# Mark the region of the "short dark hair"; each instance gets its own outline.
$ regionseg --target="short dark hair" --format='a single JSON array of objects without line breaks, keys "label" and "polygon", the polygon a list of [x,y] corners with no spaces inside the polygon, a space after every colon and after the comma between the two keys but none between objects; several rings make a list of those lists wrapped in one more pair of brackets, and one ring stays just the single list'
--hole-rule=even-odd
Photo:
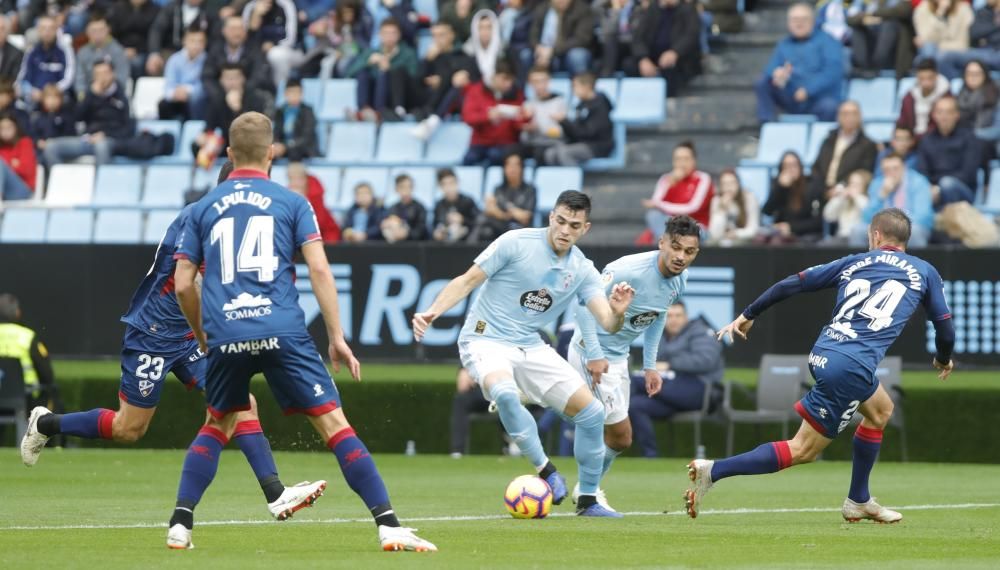
[{"label": "short dark hair", "polygon": [[294,88],[302,88],[302,80],[296,77],[288,79],[285,85],[285,89]]},{"label": "short dark hair", "polygon": [[545,66],[536,65],[531,68],[529,72],[529,76],[536,73],[540,73],[551,76],[551,72],[549,68]]},{"label": "short dark hair", "polygon": [[904,131],[908,133],[912,137],[916,136],[913,128],[905,125],[898,125],[898,124],[894,127],[894,131]]},{"label": "short dark hair", "polygon": [[670,218],[665,225],[665,234],[669,236],[693,236],[698,238],[700,244],[701,230],[701,226],[691,217],[687,215],[678,215]]},{"label": "short dark hair", "polygon": [[449,177],[457,178],[456,173],[450,168],[442,168],[436,171],[436,179],[438,183]]},{"label": "short dark hair", "polygon": [[876,213],[870,224],[870,229],[879,231],[884,236],[902,245],[906,246],[911,234],[911,220],[903,211],[897,208],[888,208]]},{"label": "short dark hair", "polygon": [[401,32],[402,28],[398,20],[392,17],[389,17],[382,21],[379,27],[380,30],[385,27],[390,26],[394,27]]},{"label": "short dark hair", "polygon": [[689,150],[696,159],[697,157],[697,153],[694,142],[690,140],[684,140],[675,145],[674,150],[675,151],[682,148],[685,148]]},{"label": "short dark hair", "polygon": [[514,69],[510,62],[504,59],[498,59],[494,71],[494,75],[501,75],[501,74],[513,77],[514,75]]},{"label": "short dark hair", "polygon": [[241,64],[234,62],[225,62],[221,67],[220,71],[220,75],[226,71],[238,71],[245,76],[245,73]]},{"label": "short dark hair", "polygon": [[184,35],[186,36],[190,34],[201,34],[207,36],[208,35],[206,30],[201,28],[196,25],[192,25],[184,30]]},{"label": "short dark hair", "polygon": [[401,173],[395,177],[394,182],[395,185],[399,185],[402,181],[408,181],[413,185],[413,177],[406,173]]},{"label": "short dark hair", "polygon": [[933,58],[927,58],[920,61],[916,66],[916,73],[920,73],[922,71],[932,71],[937,73],[938,69],[936,62]]},{"label": "short dark hair", "polygon": [[906,159],[901,155],[897,152],[893,151],[884,155],[881,159],[881,161],[892,160],[898,159],[899,160],[905,162]]},{"label": "short dark hair", "polygon": [[232,173],[234,171],[235,167],[232,161],[227,159],[220,170],[217,180],[217,185],[221,184],[227,180]]},{"label": "short dark hair", "polygon": [[588,195],[582,192],[574,190],[566,190],[559,195],[555,203],[555,207],[564,206],[572,211],[584,211],[585,215],[588,220],[591,210],[591,201]]},{"label": "short dark hair", "polygon": [[673,302],[671,306],[671,307],[676,306],[677,306],[681,308],[686,312],[686,305],[683,300],[678,300],[674,302]]},{"label": "short dark hair", "polygon": [[18,319],[20,308],[18,299],[14,294],[4,293],[0,295],[0,321],[7,322],[16,322]]},{"label": "short dark hair", "polygon": [[596,76],[593,72],[589,71],[583,71],[573,76],[572,80],[588,86],[592,88],[596,85]]}]

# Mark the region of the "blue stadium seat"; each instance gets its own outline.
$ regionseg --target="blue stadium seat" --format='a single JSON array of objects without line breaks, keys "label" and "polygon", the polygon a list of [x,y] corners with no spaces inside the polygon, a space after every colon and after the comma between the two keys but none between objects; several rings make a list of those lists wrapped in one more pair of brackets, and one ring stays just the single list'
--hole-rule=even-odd
[{"label": "blue stadium seat", "polygon": [[417,13],[428,17],[431,22],[437,22],[439,18],[439,14],[438,5],[436,0],[414,0],[413,4],[413,8]]},{"label": "blue stadium seat", "polygon": [[809,125],[802,123],[772,123],[764,123],[761,129],[756,158],[741,160],[741,165],[776,166],[780,160],[782,154],[787,151],[794,151],[801,157],[805,154]]},{"label": "blue stadium seat", "polygon": [[195,161],[191,149],[191,145],[200,134],[204,132],[206,126],[205,121],[197,120],[190,120],[183,123],[178,144],[175,145],[175,151],[172,156],[164,157],[157,157],[153,159],[153,163],[184,164],[191,164]]},{"label": "blue stadium seat", "polygon": [[218,184],[218,177],[221,171],[223,163],[217,160],[208,170],[199,167],[195,167],[194,174],[190,187],[201,190],[206,188],[210,190],[215,188]]},{"label": "blue stadium seat", "polygon": [[612,104],[613,107],[617,107],[620,90],[620,81],[618,78],[611,77],[607,78],[599,78],[596,83],[595,87],[598,92],[604,93]]},{"label": "blue stadium seat", "polygon": [[476,166],[461,166],[452,168],[456,175],[461,193],[466,195],[473,199],[480,208],[482,207],[484,171],[482,167]]},{"label": "blue stadium seat", "polygon": [[540,216],[545,214],[554,208],[557,197],[565,190],[583,190],[583,170],[576,167],[557,167],[547,166],[537,168],[534,177],[534,183],[537,192],[536,211],[536,225],[539,225]]},{"label": "blue stadium seat", "polygon": [[[157,210],[149,212],[143,232],[142,243],[149,244],[159,244],[170,225],[179,213],[178,211],[164,210]],[[172,244],[164,244],[169,248]]]},{"label": "blue stadium seat", "polygon": [[425,59],[428,52],[433,43],[433,40],[430,33],[423,31],[418,32],[417,38],[417,52],[418,58],[422,61]]},{"label": "blue stadium seat", "polygon": [[93,212],[89,210],[62,210],[58,209],[50,211],[46,237],[46,242],[53,243],[91,243],[93,231]]},{"label": "blue stadium seat", "polygon": [[816,115],[808,114],[788,114],[784,113],[779,115],[778,121],[786,123],[812,123],[818,121],[818,117]]},{"label": "blue stadium seat", "polygon": [[870,139],[877,143],[885,143],[890,142],[894,134],[895,122],[866,122],[864,125],[864,132]]},{"label": "blue stadium seat", "polygon": [[[484,174],[483,191],[483,198],[492,195],[497,187],[503,183],[503,166],[491,166],[486,169]],[[534,179],[534,168],[529,166],[525,166],[523,176],[526,183],[532,183]]]},{"label": "blue stadium seat", "polygon": [[355,79],[332,79],[327,81],[323,87],[321,104],[317,108],[317,118],[324,121],[344,121],[348,112],[353,112],[356,108],[356,96],[357,88]]},{"label": "blue stadium seat", "polygon": [[623,78],[620,83],[619,102],[612,113],[612,119],[617,122],[623,122],[630,125],[658,125],[666,119],[666,100],[667,88],[666,81],[660,78]]},{"label": "blue stadium seat", "polygon": [[136,207],[139,203],[142,184],[142,168],[137,165],[105,165],[98,168],[95,185],[94,206],[103,207]]},{"label": "blue stadium seat", "polygon": [[380,130],[375,155],[375,162],[386,164],[402,164],[422,162],[424,153],[424,142],[411,133],[413,125],[409,123],[383,123]]},{"label": "blue stadium seat", "polygon": [[374,154],[376,135],[376,124],[367,122],[342,122],[332,124],[331,136],[326,157],[328,161],[339,164],[349,164],[359,162],[371,162]]},{"label": "blue stadium seat", "polygon": [[815,122],[810,125],[810,129],[806,153],[802,158],[803,162],[806,167],[811,167],[817,158],[822,145],[829,133],[837,127],[837,122]]},{"label": "blue stadium seat", "polygon": [[323,186],[324,192],[324,202],[329,209],[334,202],[335,204],[339,194],[341,183],[342,171],[340,167],[322,166],[309,166],[307,170],[309,174],[317,178]]},{"label": "blue stadium seat", "polygon": [[314,111],[318,109],[322,102],[323,89],[324,85],[322,80],[317,78],[306,78],[302,79],[303,101],[306,105],[310,106]]},{"label": "blue stadium seat", "polygon": [[142,222],[142,214],[141,210],[106,209],[97,211],[97,217],[93,239],[94,243],[134,244],[140,242]]},{"label": "blue stadium seat", "polygon": [[0,243],[39,243],[44,241],[48,215],[48,210],[39,208],[7,208],[2,218],[2,225],[0,225]]},{"label": "blue stadium seat", "polygon": [[95,166],[90,164],[58,164],[51,167],[45,198],[45,203],[50,206],[61,207],[88,206],[93,200],[95,176]]},{"label": "blue stadium seat", "polygon": [[183,205],[183,194],[192,187],[192,172],[190,167],[181,165],[154,165],[148,167],[141,204],[142,208],[161,208],[180,209]]},{"label": "blue stadium seat", "polygon": [[467,124],[460,122],[444,122],[437,129],[429,140],[427,145],[426,156],[423,162],[430,164],[443,166],[461,163],[467,151],[473,130]]},{"label": "blue stadium seat", "polygon": [[[912,77],[904,77],[899,80],[897,85],[894,109],[894,114],[898,115],[902,101],[905,96],[914,86],[916,82],[916,78],[911,76]],[[864,120],[871,118],[863,115]]]},{"label": "blue stadium seat", "polygon": [[319,156],[325,156],[329,142],[330,124],[327,122],[317,121],[316,128],[317,141],[318,145]]},{"label": "blue stadium seat", "polygon": [[181,138],[182,122],[177,120],[141,120],[137,122],[136,132],[139,133],[145,131],[155,135],[164,134],[171,134],[174,138],[174,153],[176,155],[177,145]]},{"label": "blue stadium seat", "polygon": [[896,116],[894,107],[896,88],[896,79],[883,77],[871,79],[852,79],[849,85],[847,98],[857,102],[862,110],[862,119],[867,120],[893,120]]},{"label": "blue stadium seat", "polygon": [[741,166],[736,168],[736,173],[740,180],[743,189],[752,192],[757,199],[759,205],[762,207],[767,200],[768,195],[770,191],[771,178],[769,168],[761,166]]},{"label": "blue stadium seat", "polygon": [[354,189],[356,185],[363,182],[369,184],[373,189],[376,199],[382,199],[386,194],[389,188],[388,179],[388,169],[384,167],[349,167],[344,169],[340,192],[334,204],[327,204],[330,208],[338,212],[346,211],[354,202]]},{"label": "blue stadium seat", "polygon": [[952,94],[957,96],[962,89],[965,80],[961,77],[957,77],[951,80],[950,89]]},{"label": "blue stadium seat", "polygon": [[583,168],[587,171],[604,171],[624,168],[626,165],[626,125],[623,123],[614,123],[614,139],[615,145],[612,152],[608,157],[594,158],[583,164]]},{"label": "blue stadium seat", "polygon": [[384,206],[388,208],[400,201],[395,191],[395,179],[397,175],[406,174],[410,175],[413,179],[414,199],[422,204],[428,211],[432,211],[439,196],[436,186],[435,168],[427,167],[395,167],[390,170],[388,179],[389,187],[384,199]]},{"label": "blue stadium seat", "polygon": [[270,179],[276,183],[286,187],[288,186],[288,170],[287,165],[272,165],[270,175]]}]

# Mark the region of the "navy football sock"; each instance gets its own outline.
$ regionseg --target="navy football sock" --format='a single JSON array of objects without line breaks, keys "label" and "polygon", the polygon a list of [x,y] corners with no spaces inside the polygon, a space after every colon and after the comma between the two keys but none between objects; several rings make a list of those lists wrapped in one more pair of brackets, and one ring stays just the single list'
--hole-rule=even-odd
[{"label": "navy football sock", "polygon": [[217,471],[220,455],[227,441],[224,433],[210,426],[203,426],[188,449],[183,466],[177,497],[177,505],[189,505],[192,510],[200,501],[205,491],[211,483]]},{"label": "navy football sock", "polygon": [[237,422],[233,437],[249,463],[264,493],[268,504],[276,501],[284,491],[284,487],[277,475],[277,470],[269,443],[262,430],[258,420]]},{"label": "navy football sock", "polygon": [[851,483],[848,497],[857,503],[865,503],[871,498],[869,491],[869,476],[879,453],[883,435],[883,430],[868,428],[860,424],[856,431],[853,441],[853,463]]},{"label": "navy football sock", "polygon": [[328,448],[336,455],[345,480],[354,492],[363,500],[375,519],[376,524],[396,527],[400,526],[391,506],[386,488],[374,462],[364,444],[357,436],[353,428],[348,427],[333,435],[327,442]]},{"label": "navy football sock", "polygon": [[712,482],[735,475],[750,475],[772,473],[791,466],[791,454],[787,440],[763,444],[748,452],[724,459],[715,461],[711,473]]},{"label": "navy football sock", "polygon": [[39,418],[37,426],[40,433],[50,436],[58,434],[62,434],[91,439],[112,439],[112,423],[116,414],[113,410],[99,408],[83,412],[70,413],[62,415],[54,414],[48,414]]}]

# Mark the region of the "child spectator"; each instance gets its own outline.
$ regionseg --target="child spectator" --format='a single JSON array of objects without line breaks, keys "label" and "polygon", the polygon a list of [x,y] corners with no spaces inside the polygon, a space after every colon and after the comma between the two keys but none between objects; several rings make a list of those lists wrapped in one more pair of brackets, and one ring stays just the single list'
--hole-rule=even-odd
[{"label": "child spectator", "polygon": [[444,196],[435,204],[433,240],[452,243],[464,240],[470,232],[480,211],[472,199],[460,192],[458,180],[453,170],[446,168],[437,171],[437,177],[438,187]]},{"label": "child spectator", "polygon": [[400,174],[395,179],[395,191],[399,199],[397,203],[390,207],[386,217],[381,223],[383,237],[387,242],[392,243],[399,241],[418,241],[428,239],[427,220],[427,212],[425,207],[413,198],[413,178],[407,174]]},{"label": "child spectator", "polygon": [[0,180],[0,199],[5,200],[24,200],[33,197],[36,182],[37,170],[37,164],[34,146],[30,137],[26,136],[17,121],[10,115],[0,116]]},{"label": "child spectator", "polygon": [[300,162],[294,162],[288,165],[288,188],[306,198],[312,206],[323,241],[327,244],[335,244],[341,241],[341,229],[324,204],[324,189],[321,183],[316,177],[309,175],[304,165]]},{"label": "child spectator", "polygon": [[756,236],[759,230],[759,204],[753,193],[744,189],[734,169],[726,169],[719,175],[719,192],[711,201],[709,232],[711,242],[726,246],[749,242]]},{"label": "child spectator", "polygon": [[868,204],[868,187],[872,179],[872,174],[865,170],[856,170],[848,176],[846,185],[840,183],[834,188],[830,197],[823,210],[823,218],[828,223],[836,224],[836,231],[832,236],[838,241],[846,242],[855,230],[855,226],[862,221],[862,215]]},{"label": "child spectator", "polygon": [[288,81],[285,88],[285,104],[276,110],[274,121],[274,158],[287,158],[292,161],[300,161],[304,159],[319,156],[319,148],[316,131],[316,118],[312,108],[302,102],[303,94],[300,80],[292,78]]},{"label": "child spectator", "polygon": [[368,183],[360,183],[354,187],[355,202],[346,214],[343,235],[343,241],[357,243],[372,240],[378,240],[382,239],[381,223],[385,214],[383,209],[375,200],[372,188]]},{"label": "child spectator", "polygon": [[614,148],[614,129],[610,117],[612,106],[605,94],[595,91],[596,77],[592,72],[584,72],[575,76],[572,81],[573,92],[578,101],[572,121],[564,115],[551,117],[559,121],[565,140],[559,142],[544,151],[543,164],[565,166],[578,166],[592,158],[609,156]]},{"label": "child spectator", "polygon": [[534,67],[528,75],[528,80],[533,92],[532,97],[525,102],[524,111],[528,121],[523,127],[521,135],[521,142],[525,149],[525,155],[534,156],[539,163],[543,160],[545,150],[551,147],[561,140],[563,136],[563,130],[560,121],[565,118],[568,104],[565,97],[550,91],[551,75],[547,68]]},{"label": "child spectator", "polygon": [[54,84],[44,86],[40,109],[33,114],[31,121],[31,132],[34,137],[38,151],[45,151],[48,140],[62,137],[70,137],[76,134],[73,114],[64,105],[63,95],[59,87]]}]

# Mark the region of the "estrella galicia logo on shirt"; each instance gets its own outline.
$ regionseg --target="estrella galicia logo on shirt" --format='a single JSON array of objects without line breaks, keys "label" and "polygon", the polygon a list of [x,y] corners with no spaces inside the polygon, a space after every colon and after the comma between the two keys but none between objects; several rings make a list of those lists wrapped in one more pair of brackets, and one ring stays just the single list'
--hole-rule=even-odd
[{"label": "estrella galicia logo on shirt", "polygon": [[659,313],[655,311],[650,311],[635,315],[629,320],[632,327],[639,329],[648,327],[659,317]]},{"label": "estrella galicia logo on shirt", "polygon": [[551,307],[553,300],[549,293],[546,289],[541,289],[536,291],[529,291],[524,293],[520,298],[520,304],[524,312],[528,314],[540,314],[545,312]]},{"label": "estrella galicia logo on shirt", "polygon": [[249,293],[243,292],[234,299],[223,305],[222,309],[225,313],[227,321],[239,320],[247,318],[253,318],[267,316],[271,314],[271,309],[272,301],[268,298],[261,295],[252,296]]}]

